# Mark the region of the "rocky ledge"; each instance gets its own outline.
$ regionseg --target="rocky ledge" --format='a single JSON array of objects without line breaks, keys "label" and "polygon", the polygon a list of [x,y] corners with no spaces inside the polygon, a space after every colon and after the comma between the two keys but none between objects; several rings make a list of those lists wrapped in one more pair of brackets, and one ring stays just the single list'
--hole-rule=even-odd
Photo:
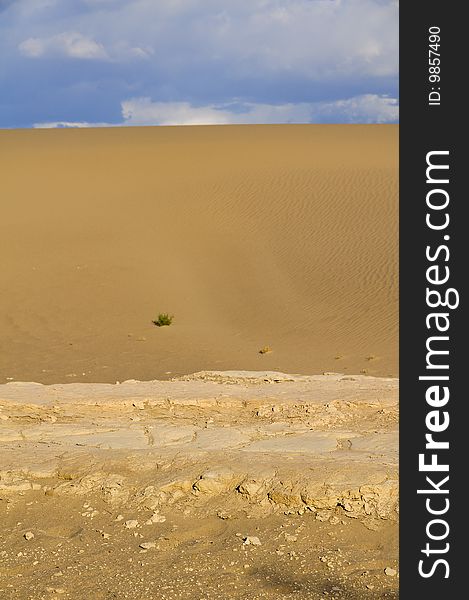
[{"label": "rocky ledge", "polygon": [[202,516],[212,514],[226,520],[239,513],[256,517],[276,513],[315,513],[318,520],[334,519],[339,512],[371,525],[378,520],[396,520],[398,507],[398,379],[349,376],[334,373],[314,376],[287,375],[275,372],[232,372],[203,372],[169,381],[140,382],[132,380],[114,384],[68,384],[48,385],[15,382],[0,386],[0,496],[11,501],[28,491],[49,495],[99,495],[115,510],[123,506],[154,511],[155,516],[167,510]]}]

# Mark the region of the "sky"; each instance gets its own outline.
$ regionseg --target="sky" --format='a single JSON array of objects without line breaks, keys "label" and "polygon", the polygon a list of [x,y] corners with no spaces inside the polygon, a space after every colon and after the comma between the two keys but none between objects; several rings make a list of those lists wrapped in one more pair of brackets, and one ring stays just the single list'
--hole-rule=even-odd
[{"label": "sky", "polygon": [[398,121],[398,0],[0,0],[0,128],[65,127],[257,123],[392,123]]}]

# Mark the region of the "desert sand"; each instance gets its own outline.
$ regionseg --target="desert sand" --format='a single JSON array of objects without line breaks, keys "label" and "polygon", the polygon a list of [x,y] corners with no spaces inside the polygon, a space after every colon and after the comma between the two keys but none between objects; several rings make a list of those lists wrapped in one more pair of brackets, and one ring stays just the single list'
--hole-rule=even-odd
[{"label": "desert sand", "polygon": [[[398,597],[398,303],[397,126],[297,126],[281,125],[0,132],[2,274],[0,296],[0,515],[2,526],[0,596],[10,599],[261,600],[355,600]],[[162,312],[175,316],[170,326],[156,327],[152,322]]]},{"label": "desert sand", "polygon": [[[78,381],[112,383],[132,378],[140,380],[162,379],[203,370],[277,370],[289,373],[317,374],[327,371],[397,376],[398,214],[397,125],[282,125],[278,126],[220,126],[0,132],[1,199],[0,382],[15,380],[51,383]],[[157,328],[151,323],[161,311],[175,315],[172,326]],[[267,345],[273,352],[262,355],[258,351]]]}]

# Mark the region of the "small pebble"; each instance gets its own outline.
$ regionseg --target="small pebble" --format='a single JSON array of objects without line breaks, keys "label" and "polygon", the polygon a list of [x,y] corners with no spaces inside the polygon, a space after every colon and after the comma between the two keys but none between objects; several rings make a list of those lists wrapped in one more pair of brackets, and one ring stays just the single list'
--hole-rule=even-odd
[{"label": "small pebble", "polygon": [[166,517],[155,512],[144,524],[149,525],[157,523],[162,523],[166,521]]},{"label": "small pebble", "polygon": [[138,521],[136,520],[128,520],[124,522],[124,526],[129,529],[130,529],[134,528],[138,526]]},{"label": "small pebble", "polygon": [[259,546],[262,544],[257,536],[246,536],[244,539],[244,545],[250,545]]},{"label": "small pebble", "polygon": [[140,543],[139,547],[145,550],[147,550],[156,547],[156,542],[143,542],[141,543]]}]

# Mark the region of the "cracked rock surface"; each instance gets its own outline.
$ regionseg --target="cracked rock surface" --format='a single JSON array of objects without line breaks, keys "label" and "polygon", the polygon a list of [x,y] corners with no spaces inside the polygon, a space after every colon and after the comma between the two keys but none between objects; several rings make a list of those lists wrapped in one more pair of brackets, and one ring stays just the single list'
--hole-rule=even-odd
[{"label": "cracked rock surface", "polygon": [[[139,553],[164,556],[167,568],[178,552],[187,551],[195,538],[209,544],[226,568],[231,567],[226,552],[250,553],[241,569],[243,578],[249,569],[264,570],[286,557],[302,569],[293,588],[302,590],[301,598],[346,597],[396,597],[397,578],[385,578],[383,568],[396,565],[397,546],[389,543],[381,566],[378,552],[371,558],[373,544],[385,528],[388,540],[397,537],[398,495],[398,380],[337,374],[298,376],[272,372],[231,372],[201,372],[170,381],[127,381],[120,384],[61,384],[11,383],[0,386],[0,493],[3,516],[12,523],[5,535],[12,537],[18,527],[18,545],[25,545],[24,531],[35,533],[28,544],[50,546],[53,527],[70,547],[97,534],[108,551],[132,543],[132,555],[122,549],[120,559],[139,561]],[[317,541],[326,555],[337,527],[350,531],[350,542],[361,535],[364,541],[360,551],[373,580],[348,567],[343,558],[335,587],[315,569],[335,571],[311,555],[316,584],[307,578],[308,551]],[[176,595],[179,583],[169,577],[167,591],[153,596],[131,583],[126,592],[93,597],[164,598],[190,598],[190,576],[182,579],[187,595]],[[265,586],[265,573],[251,580],[249,598],[287,598],[283,584]],[[70,588],[37,579],[38,593],[67,597]],[[288,544],[279,544],[278,537],[291,521],[301,528],[304,545],[292,529]],[[54,515],[47,507],[67,513],[68,522],[78,518],[76,529],[53,523]],[[245,537],[254,536],[263,543],[242,546],[242,537],[228,550],[237,525]],[[304,564],[284,549],[294,541]],[[36,517],[24,520],[15,511],[32,512],[34,506]],[[246,597],[242,595],[218,596],[209,590],[203,598]],[[24,588],[21,598],[38,597]],[[46,587],[64,589],[64,593],[47,592]],[[241,577],[234,568],[230,585]],[[248,522],[258,523],[252,530],[245,530]],[[206,564],[208,582],[213,567]],[[131,530],[123,524],[137,521]],[[200,530],[194,539],[194,521]],[[3,585],[6,595],[14,589]],[[265,557],[256,563],[248,558]],[[348,538],[344,533],[344,553]]]}]

